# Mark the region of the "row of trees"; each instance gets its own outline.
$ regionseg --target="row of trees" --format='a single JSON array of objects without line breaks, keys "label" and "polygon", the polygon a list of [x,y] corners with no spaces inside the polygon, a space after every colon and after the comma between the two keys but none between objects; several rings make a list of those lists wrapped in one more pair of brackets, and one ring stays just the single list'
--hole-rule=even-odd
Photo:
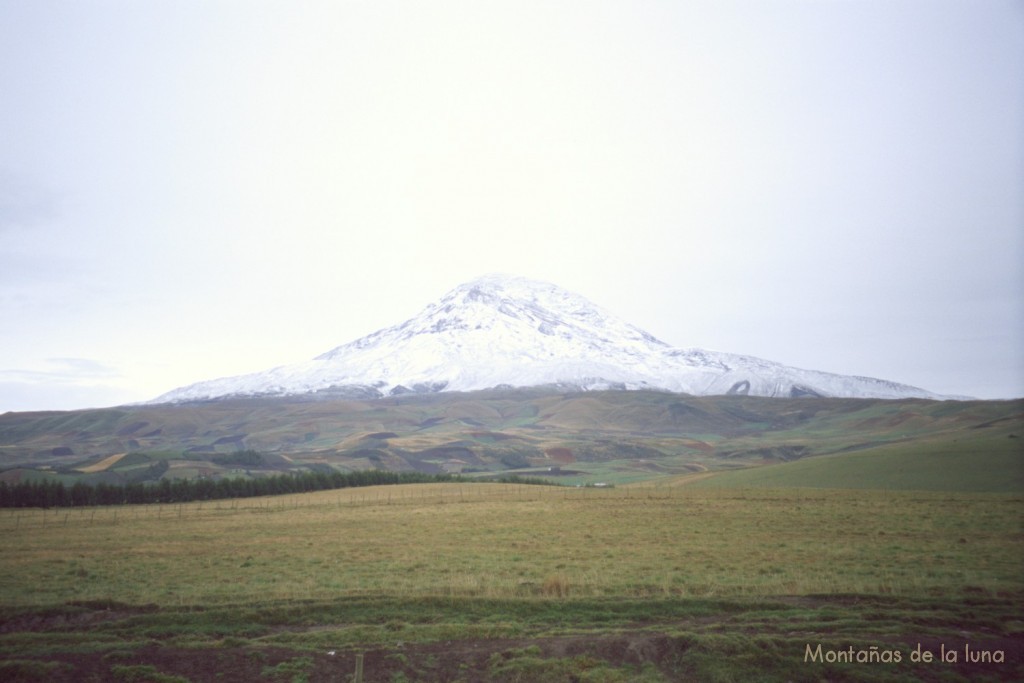
[{"label": "row of trees", "polygon": [[341,472],[308,471],[256,478],[186,479],[163,479],[154,483],[99,484],[89,485],[79,482],[69,486],[55,479],[44,479],[10,484],[0,481],[0,507],[74,507],[104,505],[174,503],[286,494],[375,485],[456,481],[459,477],[449,474],[427,474],[415,472],[370,471]]}]

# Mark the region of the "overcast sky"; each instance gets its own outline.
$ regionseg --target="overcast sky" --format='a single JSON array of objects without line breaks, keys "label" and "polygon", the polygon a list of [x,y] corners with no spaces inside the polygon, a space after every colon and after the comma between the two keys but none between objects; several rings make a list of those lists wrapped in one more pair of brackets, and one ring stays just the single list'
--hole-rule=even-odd
[{"label": "overcast sky", "polygon": [[196,0],[0,0],[0,411],[94,407],[145,400],[187,383],[298,362],[413,315],[458,283],[495,270],[546,280],[577,292],[673,345],[749,354],[800,367],[891,379],[941,393],[999,398],[1024,396],[1024,3],[990,0],[445,2]]}]

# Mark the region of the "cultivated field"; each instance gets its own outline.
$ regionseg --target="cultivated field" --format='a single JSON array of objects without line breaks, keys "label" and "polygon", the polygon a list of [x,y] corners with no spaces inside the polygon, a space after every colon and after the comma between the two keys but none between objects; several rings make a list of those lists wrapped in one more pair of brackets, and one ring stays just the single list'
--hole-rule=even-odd
[{"label": "cultivated field", "polygon": [[284,497],[156,506],[0,511],[4,550],[0,560],[0,680],[293,681],[353,681],[357,653],[364,657],[364,681],[449,681],[966,680],[1024,679],[1024,497],[1018,494],[773,488],[704,488],[664,485],[590,489],[489,484],[433,484],[352,489]]}]

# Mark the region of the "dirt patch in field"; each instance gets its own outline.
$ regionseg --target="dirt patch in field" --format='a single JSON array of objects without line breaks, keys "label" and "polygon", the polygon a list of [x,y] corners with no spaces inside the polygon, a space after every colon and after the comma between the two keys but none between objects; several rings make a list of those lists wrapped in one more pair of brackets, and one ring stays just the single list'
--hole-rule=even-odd
[{"label": "dirt patch in field", "polygon": [[[352,681],[361,655],[364,681],[418,681],[423,683],[492,681],[503,682],[530,680],[530,672],[546,666],[544,680],[582,681],[578,674],[599,666],[612,669],[627,677],[653,666],[669,681],[693,680],[684,661],[695,643],[686,637],[639,630],[600,636],[566,636],[525,639],[461,640],[356,650],[301,651],[286,648],[226,645],[193,649],[154,645],[128,650],[112,650],[101,653],[68,653],[51,656],[33,672],[32,661],[0,662],[0,674],[15,675],[11,680],[62,683],[116,680],[182,680],[191,682],[250,683],[254,681],[306,681],[310,683]],[[917,645],[936,654],[954,649],[961,653],[959,663],[919,665],[914,669],[925,681],[940,672],[950,680],[973,680],[983,675],[989,680],[1017,680],[1024,651],[1024,639],[997,637],[972,645],[987,652],[1002,651],[1006,664],[972,663],[964,660],[963,647],[973,647],[969,641],[955,642],[930,636],[915,637],[905,634],[880,647],[898,648],[906,657]],[[794,644],[793,658],[800,661],[804,653]],[[807,634],[813,642],[821,634]]]},{"label": "dirt patch in field", "polygon": [[0,634],[24,632],[44,632],[86,630],[91,627],[110,622],[115,622],[136,615],[154,612],[160,609],[155,605],[130,606],[113,601],[102,601],[92,601],[72,602],[65,608],[53,610],[52,612],[34,613],[11,617],[0,623]]},{"label": "dirt patch in field", "polygon": [[545,454],[551,459],[562,464],[568,464],[575,461],[575,457],[571,449],[564,447],[553,447],[545,450]]},{"label": "dirt patch in field", "polygon": [[[501,681],[524,680],[517,664],[540,660],[574,659],[585,667],[597,662],[629,673],[646,664],[654,665],[674,679],[671,674],[679,657],[689,646],[687,639],[643,632],[600,637],[574,636],[516,640],[473,640],[401,645],[395,648],[309,652],[272,647],[218,647],[195,649],[155,646],[102,653],[70,653],[56,655],[48,659],[45,680],[55,683],[116,680],[147,680],[177,676],[192,682],[249,683],[253,681],[281,681],[304,680],[310,683],[353,680],[358,655],[362,654],[364,681],[414,680],[429,683],[445,681]],[[26,665],[19,680],[35,680]]]},{"label": "dirt patch in field", "polygon": [[[734,671],[751,673],[750,657],[770,656],[762,672],[765,680],[875,680],[880,663],[863,679],[857,664],[836,668],[849,645],[869,654],[873,651],[901,652],[904,663],[890,673],[922,680],[1024,680],[1024,634],[981,621],[953,628],[944,637],[926,629],[843,634],[816,619],[804,631],[797,619],[789,630],[781,621],[776,629],[758,619],[747,621],[731,613],[713,613],[665,621],[635,622],[620,630],[518,638],[470,638],[422,643],[393,641],[385,646],[338,649],[306,649],[247,638],[202,639],[193,647],[186,638],[160,642],[153,637],[130,638],[121,645],[99,639],[90,649],[73,646],[41,656],[0,655],[0,681],[43,681],[55,683],[122,681],[249,683],[255,681],[304,681],[308,683],[351,681],[361,658],[364,681],[474,682],[624,680],[657,670],[665,681],[699,680],[700,665],[710,656],[733,656],[749,662]],[[0,625],[0,634],[43,632],[80,633],[160,609],[154,605],[134,607],[110,601],[75,602],[59,610],[7,617]],[[873,614],[888,603],[881,597],[834,595],[778,597],[772,601],[796,608],[863,608],[865,614]],[[291,643],[301,644],[304,632],[311,643],[321,642],[323,626],[281,627],[264,634],[268,639],[287,633]],[[917,649],[934,654],[934,662],[914,665],[909,657]],[[709,650],[700,633],[716,633],[725,644]],[[939,661],[940,652],[959,652],[958,662]],[[807,648],[820,647],[819,661],[807,661]]]}]

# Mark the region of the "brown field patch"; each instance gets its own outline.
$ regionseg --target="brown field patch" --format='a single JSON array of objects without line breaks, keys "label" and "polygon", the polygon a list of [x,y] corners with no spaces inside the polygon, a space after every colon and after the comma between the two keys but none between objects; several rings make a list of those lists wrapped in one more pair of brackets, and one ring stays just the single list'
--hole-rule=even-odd
[{"label": "brown field patch", "polygon": [[93,473],[105,471],[118,462],[128,454],[126,453],[120,453],[118,454],[112,455],[94,464],[78,468],[75,470],[84,473]]},{"label": "brown field patch", "polygon": [[574,462],[575,458],[571,449],[564,447],[555,447],[553,448],[549,448],[544,451],[547,456],[554,461],[563,464],[568,464]]}]

